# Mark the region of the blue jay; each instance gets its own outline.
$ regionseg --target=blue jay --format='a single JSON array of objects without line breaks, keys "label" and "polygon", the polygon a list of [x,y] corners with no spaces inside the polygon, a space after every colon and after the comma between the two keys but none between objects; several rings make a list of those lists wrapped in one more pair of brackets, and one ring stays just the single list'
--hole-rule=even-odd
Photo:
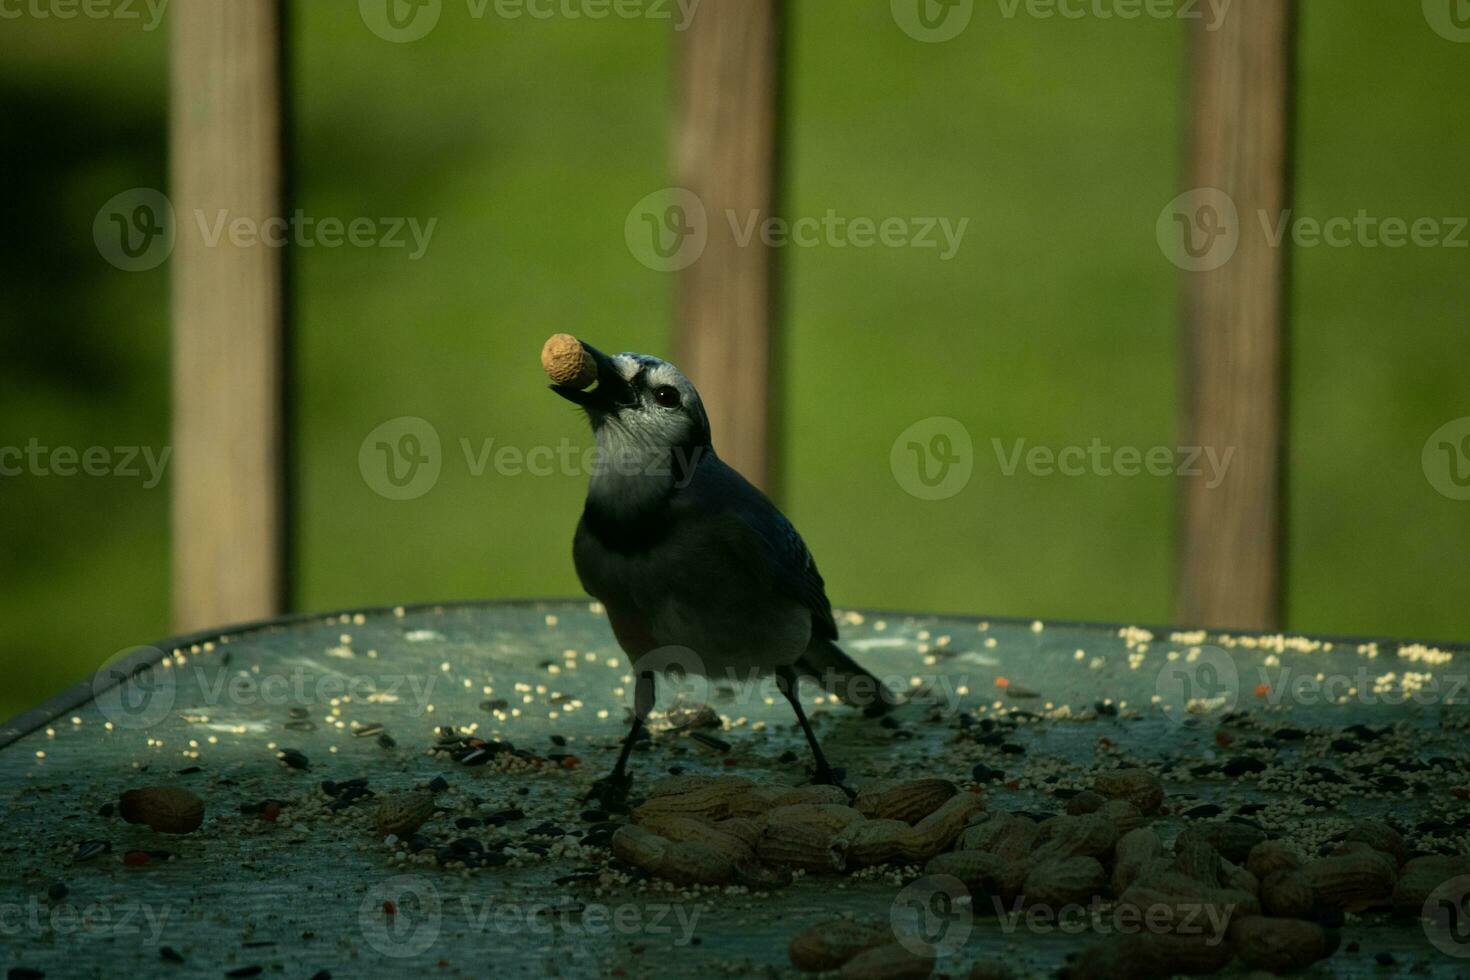
[{"label": "blue jay", "polygon": [[616,638],[632,664],[635,681],[634,717],[612,774],[596,783],[589,797],[615,807],[623,803],[630,783],[626,764],[654,702],[656,672],[689,669],[709,677],[745,681],[772,674],[800,724],[815,762],[814,782],[840,785],[839,774],[830,766],[803,711],[797,691],[798,676],[810,676],[842,700],[878,715],[896,703],[892,692],[834,644],[838,634],[821,574],[797,531],[769,499],[714,453],[706,410],[693,384],[671,363],[632,352],[610,357],[583,343],[586,365],[581,383],[552,384],[552,391],[584,409],[595,433],[597,461],[574,542],[574,564],[583,587],[604,605]]}]

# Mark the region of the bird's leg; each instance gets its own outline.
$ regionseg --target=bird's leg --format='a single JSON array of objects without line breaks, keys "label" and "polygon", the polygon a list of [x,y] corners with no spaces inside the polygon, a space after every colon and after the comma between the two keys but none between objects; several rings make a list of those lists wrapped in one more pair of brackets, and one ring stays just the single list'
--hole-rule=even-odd
[{"label": "bird's leg", "polygon": [[586,797],[586,801],[599,803],[609,810],[625,810],[627,794],[631,786],[631,778],[626,771],[628,760],[632,750],[645,729],[646,721],[655,701],[655,680],[653,671],[644,671],[639,674],[635,683],[634,704],[634,716],[631,727],[622,744],[619,756],[611,774],[595,782]]},{"label": "bird's leg", "polygon": [[854,793],[842,784],[839,773],[829,765],[800,703],[796,672],[789,666],[776,669],[777,686],[791,705],[813,755],[815,764],[814,784],[833,785],[843,790],[851,799]]}]

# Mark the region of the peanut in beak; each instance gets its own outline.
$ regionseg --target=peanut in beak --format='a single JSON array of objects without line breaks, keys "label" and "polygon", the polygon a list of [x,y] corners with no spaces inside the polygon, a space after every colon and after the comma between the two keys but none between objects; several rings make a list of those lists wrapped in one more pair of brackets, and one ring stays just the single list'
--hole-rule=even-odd
[{"label": "peanut in beak", "polygon": [[591,355],[577,338],[569,334],[559,333],[550,337],[542,348],[541,357],[543,369],[554,384],[579,390],[586,389],[596,381],[598,373],[596,363]]}]

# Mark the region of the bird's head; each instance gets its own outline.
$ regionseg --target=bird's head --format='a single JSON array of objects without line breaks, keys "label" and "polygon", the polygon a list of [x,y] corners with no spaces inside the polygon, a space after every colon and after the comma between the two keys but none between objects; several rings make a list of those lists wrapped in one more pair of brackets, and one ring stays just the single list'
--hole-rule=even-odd
[{"label": "bird's head", "polygon": [[710,425],[699,394],[687,377],[670,363],[645,354],[626,353],[608,356],[583,342],[596,376],[588,387],[553,383],[551,390],[585,410],[602,450],[642,453],[684,452],[690,455],[710,449]]}]

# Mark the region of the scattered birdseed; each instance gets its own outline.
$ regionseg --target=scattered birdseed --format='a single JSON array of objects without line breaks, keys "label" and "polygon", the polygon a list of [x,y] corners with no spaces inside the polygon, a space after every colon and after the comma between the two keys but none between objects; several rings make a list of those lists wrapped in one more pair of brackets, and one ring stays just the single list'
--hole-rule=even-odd
[{"label": "scattered birdseed", "polygon": [[293,769],[306,770],[310,768],[310,764],[306,755],[298,750],[292,749],[282,749],[277,753],[277,757],[283,765]]},{"label": "scattered birdseed", "polygon": [[726,753],[730,751],[731,747],[730,743],[701,731],[693,731],[689,733],[691,738],[709,748],[721,753]]},{"label": "scattered birdseed", "polygon": [[74,857],[76,864],[89,861],[112,850],[111,844],[105,841],[95,840],[83,841],[77,848]]}]

